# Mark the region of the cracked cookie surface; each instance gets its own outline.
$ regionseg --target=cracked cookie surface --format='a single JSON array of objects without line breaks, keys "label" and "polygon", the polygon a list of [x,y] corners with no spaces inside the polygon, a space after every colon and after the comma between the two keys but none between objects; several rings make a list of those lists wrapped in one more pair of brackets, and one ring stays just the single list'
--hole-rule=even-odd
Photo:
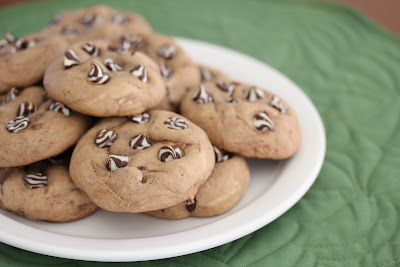
[{"label": "cracked cookie surface", "polygon": [[107,210],[117,212],[143,212],[165,208],[194,197],[198,189],[208,178],[215,164],[213,148],[204,131],[184,117],[172,112],[154,110],[145,113],[123,118],[108,118],[102,120],[86,133],[78,143],[71,158],[70,170],[71,176],[77,186],[87,193],[96,204]]}]

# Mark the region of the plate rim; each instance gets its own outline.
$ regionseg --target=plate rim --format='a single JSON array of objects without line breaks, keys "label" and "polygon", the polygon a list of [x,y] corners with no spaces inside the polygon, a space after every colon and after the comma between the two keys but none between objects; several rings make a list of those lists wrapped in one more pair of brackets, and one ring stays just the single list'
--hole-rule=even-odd
[{"label": "plate rim", "polygon": [[[151,253],[135,248],[134,254],[129,246],[129,240],[135,240],[147,243],[154,239],[163,239],[174,236],[182,239],[187,232],[192,230],[160,236],[143,238],[111,240],[107,239],[96,239],[71,236],[49,232],[29,226],[0,214],[0,226],[4,226],[10,223],[17,227],[20,231],[20,235],[6,232],[4,227],[0,227],[0,241],[9,245],[33,252],[51,256],[81,260],[114,262],[121,261],[138,261],[162,259],[185,255],[216,247],[238,239],[255,231],[270,223],[281,216],[299,201],[310,188],[315,181],[322,167],[324,161],[326,150],[326,137],[323,122],[315,106],[306,94],[302,91],[300,87],[283,74],[270,66],[266,63],[238,51],[212,43],[187,38],[177,37],[173,37],[181,46],[190,45],[199,45],[211,49],[216,49],[223,50],[257,64],[262,65],[271,72],[283,79],[294,88],[296,92],[303,98],[313,114],[318,127],[315,131],[320,137],[320,146],[318,151],[317,160],[301,187],[296,190],[291,196],[268,212],[259,216],[240,228],[224,228],[225,231],[217,236],[209,237],[205,243],[203,239],[197,240],[193,240],[183,246],[180,244],[169,244],[168,248],[157,249],[158,253]],[[126,250],[113,250],[112,253],[99,253],[100,246],[98,245],[102,241],[128,245]],[[30,239],[24,239],[22,235],[24,232],[32,232],[43,233],[51,242],[40,243]],[[87,242],[89,240],[93,247],[84,251],[80,251],[73,247],[64,247],[67,245],[71,245],[76,242]],[[54,240],[60,238],[67,238],[69,243],[59,248]],[[195,229],[202,231],[211,224],[221,224],[220,220]],[[230,218],[237,213],[222,219],[222,221]]]}]

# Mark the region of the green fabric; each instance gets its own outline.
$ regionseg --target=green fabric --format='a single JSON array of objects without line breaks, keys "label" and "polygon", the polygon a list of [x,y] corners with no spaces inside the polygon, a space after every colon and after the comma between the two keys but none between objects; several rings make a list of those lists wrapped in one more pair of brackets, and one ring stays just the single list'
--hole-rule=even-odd
[{"label": "green fabric", "polygon": [[[327,150],[326,159],[318,179],[301,201],[277,220],[252,234],[217,248],[191,255],[156,261],[134,263],[129,265],[142,266],[303,266],[400,266],[400,260],[400,109],[400,40],[384,31],[353,10],[332,4],[300,1],[229,1],[207,0],[129,1],[115,0],[106,2],[115,7],[135,11],[144,15],[159,33],[197,39],[232,48],[253,56],[269,64],[288,76],[303,89],[316,105],[325,124],[327,136]],[[100,1],[81,1],[60,0],[56,1],[18,5],[0,10],[0,30],[20,34],[37,31],[59,10],[96,4]],[[68,266],[92,264],[87,262],[62,259],[35,254],[0,244],[0,265],[62,264]]]}]

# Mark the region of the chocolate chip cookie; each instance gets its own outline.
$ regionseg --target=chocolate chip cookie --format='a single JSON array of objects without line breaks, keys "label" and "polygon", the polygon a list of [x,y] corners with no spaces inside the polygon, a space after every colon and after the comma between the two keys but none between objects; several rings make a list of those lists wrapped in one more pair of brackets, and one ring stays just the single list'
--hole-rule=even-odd
[{"label": "chocolate chip cookie", "polygon": [[118,10],[105,6],[99,5],[82,9],[60,13],[53,17],[48,26],[42,30],[43,35],[56,36],[64,39],[71,44],[80,41],[89,41],[97,39],[109,39],[111,35],[122,34],[127,31],[128,32],[138,34],[148,34],[152,33],[152,28],[143,17],[137,14],[120,10]]},{"label": "chocolate chip cookie", "polygon": [[72,221],[86,217],[90,215],[96,211],[97,207],[90,199],[87,195],[75,186],[70,177],[67,164],[53,164],[55,158],[30,165],[21,167],[5,168],[0,168],[0,208],[7,210],[32,220],[43,220],[51,222],[65,222]]},{"label": "chocolate chip cookie", "polygon": [[44,86],[49,95],[54,99],[63,103],[71,108],[84,114],[100,117],[123,116],[140,113],[159,104],[166,92],[166,88],[160,73],[160,69],[154,61],[142,52],[126,53],[121,53],[110,48],[107,41],[100,40],[88,42],[79,42],[70,47],[63,56],[56,59],[47,69],[44,76]]},{"label": "chocolate chip cookie", "polygon": [[188,54],[172,39],[166,36],[158,34],[154,34],[146,37],[144,41],[143,51],[156,61],[159,65],[162,76],[168,89],[168,93],[167,96],[169,101],[174,107],[178,107],[181,100],[189,88],[198,85],[200,82],[198,75],[198,69]]},{"label": "chocolate chip cookie", "polygon": [[147,36],[132,34],[134,35],[125,35],[121,37],[114,42],[114,49],[122,53],[129,53],[129,51],[142,51],[152,58],[159,66],[160,72],[167,87],[167,92],[166,99],[162,103],[162,109],[176,110],[182,98],[190,87],[197,86],[200,82],[199,69],[188,54],[173,40],[166,36],[158,34],[147,35]]},{"label": "chocolate chip cookie", "polygon": [[[202,65],[198,65],[199,74],[200,76],[200,80],[204,82],[207,81],[217,81],[219,82],[230,81],[230,79],[226,74],[219,70],[206,66]],[[179,108],[179,103],[178,106],[173,104],[170,100],[170,90],[168,86],[167,88],[167,93],[166,95],[161,102],[161,103],[154,108],[153,109],[167,110],[168,111],[178,112]],[[198,80],[197,78],[196,81]]]},{"label": "chocolate chip cookie", "polygon": [[78,187],[87,193],[96,204],[106,210],[117,212],[142,212],[170,207],[187,199],[193,199],[199,187],[204,183],[211,173],[215,163],[214,153],[212,146],[203,130],[187,119],[175,113],[164,111],[156,110],[127,117],[103,119],[94,127],[87,132],[78,143],[71,158],[70,173],[73,180]]},{"label": "chocolate chip cookie", "polygon": [[221,71],[211,67],[203,65],[198,65],[201,82],[208,82],[212,81],[217,82],[222,82],[227,81],[227,82],[231,80],[226,74]]},{"label": "chocolate chip cookie", "polygon": [[216,159],[216,163],[212,173],[205,183],[199,189],[196,195],[193,199],[189,199],[172,207],[155,211],[151,211],[146,213],[155,217],[170,219],[178,219],[192,216],[195,217],[209,217],[219,215],[224,213],[231,209],[243,196],[246,192],[250,177],[248,166],[244,158],[225,151],[214,146]]},{"label": "chocolate chip cookie", "polygon": [[0,42],[0,93],[7,91],[14,86],[19,87],[25,87],[33,85],[42,80],[45,69],[52,61],[55,58],[61,54],[67,46],[67,44],[64,40],[41,34],[30,34],[23,37],[18,37],[6,32]]},{"label": "chocolate chip cookie", "polygon": [[46,93],[42,87],[30,87],[23,89],[12,88],[8,93],[1,95],[0,116],[0,167],[12,167],[30,164],[61,153],[77,142],[90,126],[91,119],[71,110],[62,103],[53,101],[47,97]]},{"label": "chocolate chip cookie", "polygon": [[182,114],[204,129],[213,144],[226,150],[242,156],[275,159],[284,159],[293,155],[299,147],[301,140],[301,134],[295,111],[280,97],[256,86],[244,83],[230,82],[208,82],[191,89],[182,101],[180,108]]}]

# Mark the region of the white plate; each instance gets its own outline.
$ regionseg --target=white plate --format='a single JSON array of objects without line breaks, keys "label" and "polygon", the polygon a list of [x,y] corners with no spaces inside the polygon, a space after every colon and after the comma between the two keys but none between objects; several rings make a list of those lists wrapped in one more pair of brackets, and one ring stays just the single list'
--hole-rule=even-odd
[{"label": "white plate", "polygon": [[303,137],[301,147],[295,156],[289,160],[277,162],[266,160],[250,160],[251,179],[248,190],[243,199],[231,210],[223,215],[211,218],[190,218],[174,221],[159,219],[140,214],[113,213],[102,210],[97,211],[94,215],[76,222],[57,224],[28,220],[22,217],[0,210],[0,240],[13,246],[38,253],[72,259],[103,261],[138,261],[160,259],[193,253],[215,247],[240,238],[266,225],[280,216],[295,204],[307,191],[316,179],[324,159],[326,142],[324,128],[316,108],[300,88],[276,70],[253,58],[226,48],[202,42],[180,38],[176,38],[179,44],[199,63],[212,66],[223,71],[235,79],[261,86],[283,97],[294,109],[297,113]]}]

